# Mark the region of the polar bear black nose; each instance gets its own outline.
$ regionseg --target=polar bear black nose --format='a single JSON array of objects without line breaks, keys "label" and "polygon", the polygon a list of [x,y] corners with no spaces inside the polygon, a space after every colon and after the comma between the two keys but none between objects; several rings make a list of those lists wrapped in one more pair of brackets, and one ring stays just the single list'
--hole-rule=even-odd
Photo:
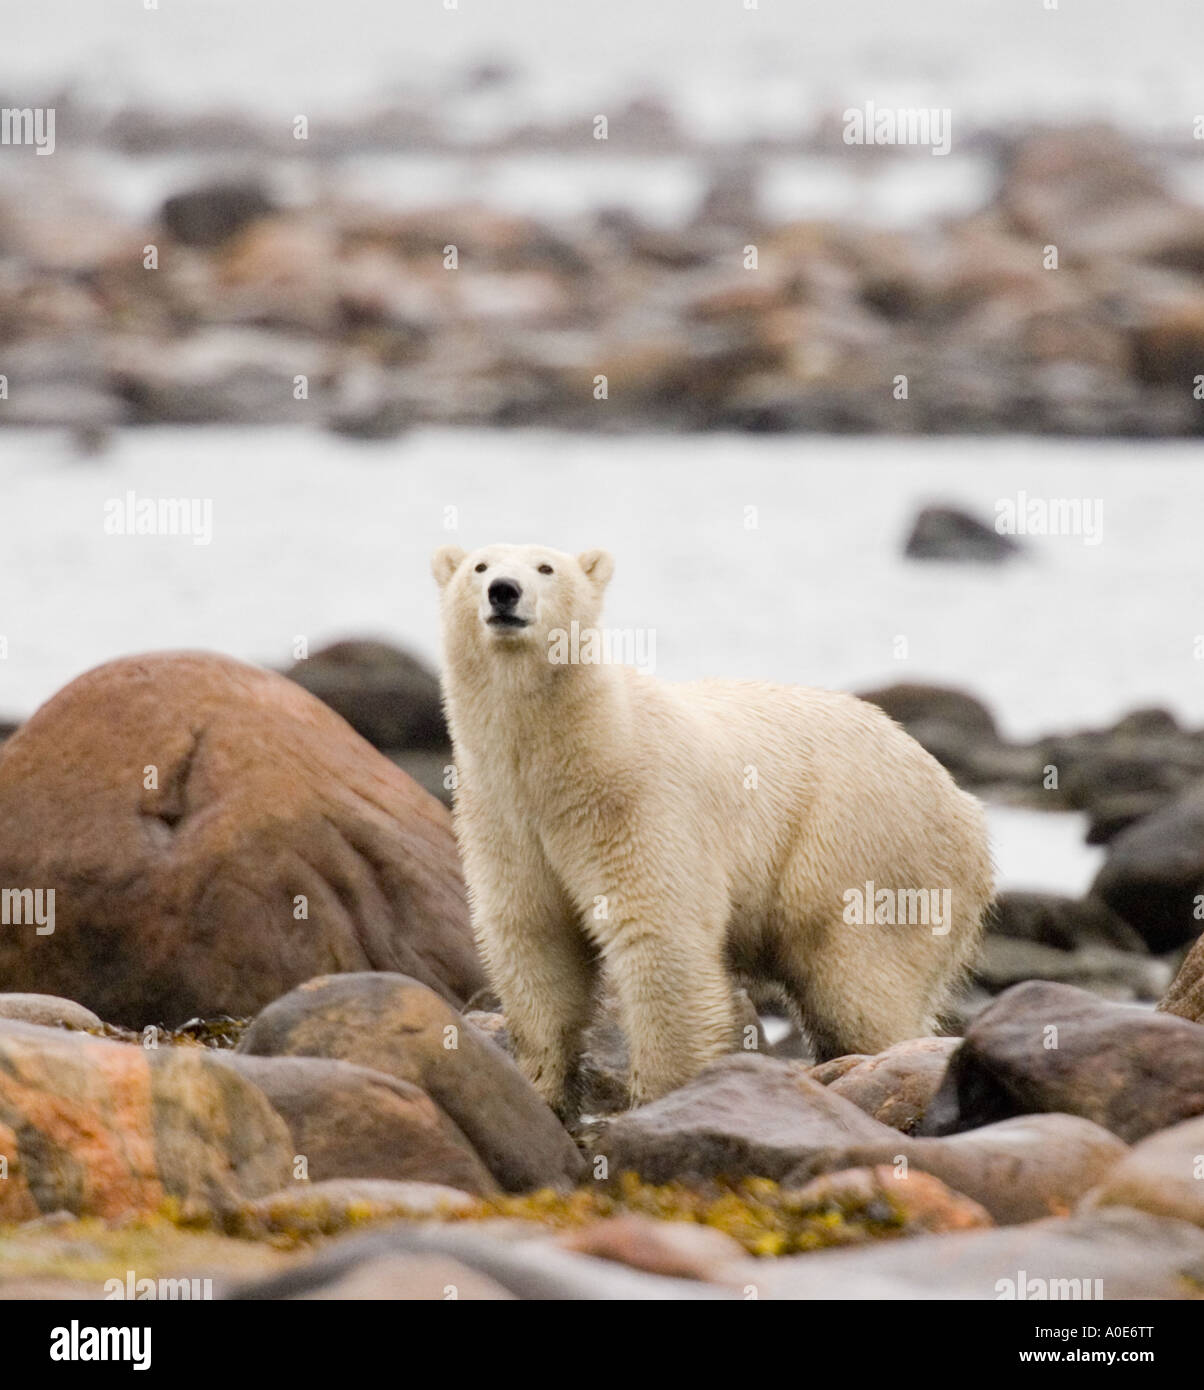
[{"label": "polar bear black nose", "polygon": [[521,588],[516,582],[502,578],[494,580],[489,586],[488,591],[489,601],[494,608],[504,612],[512,610],[517,604],[521,596]]}]

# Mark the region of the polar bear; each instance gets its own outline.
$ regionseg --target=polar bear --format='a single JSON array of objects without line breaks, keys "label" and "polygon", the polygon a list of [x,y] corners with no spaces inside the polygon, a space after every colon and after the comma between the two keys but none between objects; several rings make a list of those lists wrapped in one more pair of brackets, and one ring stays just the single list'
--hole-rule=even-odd
[{"label": "polar bear", "polygon": [[565,1117],[575,1114],[577,1062],[603,970],[630,1048],[632,1103],[645,1103],[684,1083],[735,1042],[732,981],[771,982],[790,999],[820,1058],[876,1051],[931,1031],[939,1010],[973,954],[993,885],[983,810],[919,744],[876,707],[845,693],[776,684],[712,680],[675,685],[625,666],[592,660],[606,644],[580,640],[598,628],[613,559],[600,549],[574,556],[537,545],[498,545],[473,551],[445,545],[431,559],[441,593],[445,700],[456,766],[455,819],[479,947],[507,1018],[518,1062],[549,1104]]}]

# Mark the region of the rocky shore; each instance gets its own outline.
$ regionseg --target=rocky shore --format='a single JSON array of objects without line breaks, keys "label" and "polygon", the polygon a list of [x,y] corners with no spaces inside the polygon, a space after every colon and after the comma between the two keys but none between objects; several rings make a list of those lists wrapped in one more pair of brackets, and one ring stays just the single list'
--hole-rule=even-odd
[{"label": "rocky shore", "polygon": [[[712,158],[712,185],[691,214],[668,226],[616,207],[559,219],[523,217],[478,203],[399,210],[325,191],[290,199],[266,174],[180,187],[146,220],[129,219],[55,167],[0,198],[0,373],[6,380],[0,424],[72,427],[85,451],[97,449],[117,424],[309,423],[363,440],[391,439],[418,424],[537,425],[608,431],[656,429],[829,432],[1024,432],[1145,437],[1198,435],[1204,415],[1195,385],[1204,353],[1204,210],[1175,193],[1165,172],[1107,128],[1037,131],[979,143],[979,157],[992,161],[998,187],[981,208],[902,231],[824,219],[780,221],[765,213],[752,172],[771,149]],[[633,158],[690,148],[639,106],[615,117],[610,140]],[[522,146],[604,159],[589,132],[562,132]],[[106,130],[121,151],[141,129],[151,152],[185,137],[145,122]],[[304,146],[288,137],[294,159],[335,157],[341,148],[329,129]],[[890,150],[891,158],[929,158],[926,151]],[[238,143],[216,131],[214,150]]]},{"label": "rocky shore", "polygon": [[6,896],[0,965],[0,1298],[156,1296],[237,1298],[535,1298],[813,1298],[1070,1297],[1069,1283],[1090,1281],[1091,1297],[1197,1299],[1204,1293],[1204,1206],[1197,1169],[1204,1142],[1204,968],[1197,903],[1204,892],[1204,737],[1159,711],[1137,711],[1113,727],[1014,746],[1001,738],[987,709],[965,693],[906,685],[870,693],[972,788],[1030,806],[1086,810],[1108,857],[1088,896],[1004,893],[951,1034],[814,1066],[804,1040],[749,1003],[748,1045],[653,1105],[627,1110],[623,1038],[605,1009],[589,1033],[585,1075],[590,1114],[569,1133],[510,1060],[506,1027],[475,955],[447,808],[402,769],[413,765],[439,791],[448,754],[433,673],[380,644],[345,642],[316,655],[291,679],[215,656],[161,654],[112,662],[70,684],[0,745],[0,887],[31,890],[28,900]]}]

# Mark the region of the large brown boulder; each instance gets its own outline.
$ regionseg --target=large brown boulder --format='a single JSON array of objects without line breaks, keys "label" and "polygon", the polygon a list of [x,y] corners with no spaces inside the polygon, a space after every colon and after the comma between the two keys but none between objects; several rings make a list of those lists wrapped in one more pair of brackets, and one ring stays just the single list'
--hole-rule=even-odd
[{"label": "large brown boulder", "polygon": [[464,1135],[501,1186],[514,1192],[574,1182],[583,1176],[584,1164],[569,1134],[512,1060],[428,987],[403,975],[355,973],[315,979],[273,1003],[257,1017],[239,1043],[240,1056],[334,1058],[385,1073],[426,1092]]},{"label": "large brown boulder", "polygon": [[107,663],[70,683],[0,749],[0,885],[54,890],[54,933],[38,935],[34,926],[10,926],[0,933],[0,978],[8,990],[63,994],[116,1023],[177,1025],[195,1015],[249,1015],[306,979],[339,971],[403,970],[457,1005],[485,982],[471,937],[462,877],[447,811],[321,703],[286,678],[219,656],[200,653],[161,653]]},{"label": "large brown boulder", "polygon": [[198,1048],[144,1048],[42,1026],[5,1020],[0,1023],[0,1157],[5,1158],[6,1179],[0,1182],[0,1224],[62,1210],[107,1219],[154,1214],[173,1198],[184,1216],[233,1212],[244,1202],[281,1189],[291,1178],[293,1147],[287,1127],[257,1087]]}]

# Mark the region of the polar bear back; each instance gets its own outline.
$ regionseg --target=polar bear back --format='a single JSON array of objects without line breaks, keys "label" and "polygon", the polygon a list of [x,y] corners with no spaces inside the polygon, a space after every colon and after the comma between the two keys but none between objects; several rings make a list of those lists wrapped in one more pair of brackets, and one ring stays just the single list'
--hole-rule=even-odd
[{"label": "polar bear back", "polygon": [[732,899],[758,915],[768,910],[789,859],[802,860],[817,912],[826,914],[846,889],[863,885],[868,876],[890,872],[889,888],[966,888],[978,896],[989,890],[990,866],[985,846],[982,809],[926,750],[877,707],[843,692],[761,682],[716,680],[672,684],[623,668],[631,718],[619,735],[635,742],[623,755],[649,770],[649,792],[663,801],[663,814],[678,819],[688,805],[695,833],[727,868]]}]

